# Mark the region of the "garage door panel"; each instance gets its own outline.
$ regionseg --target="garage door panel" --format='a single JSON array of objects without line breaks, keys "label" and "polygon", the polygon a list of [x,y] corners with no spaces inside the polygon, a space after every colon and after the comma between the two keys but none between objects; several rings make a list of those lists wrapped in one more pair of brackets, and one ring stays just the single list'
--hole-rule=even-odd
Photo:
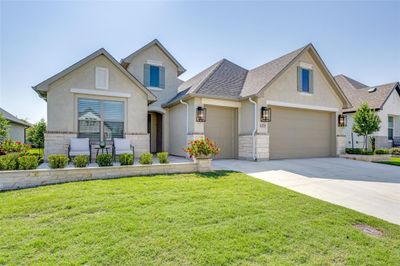
[{"label": "garage door panel", "polygon": [[327,112],[292,108],[278,107],[272,107],[273,119],[269,126],[270,138],[270,159],[321,157],[332,156],[333,146],[333,132],[334,120],[332,120],[333,113]]},{"label": "garage door panel", "polygon": [[216,142],[221,149],[220,154],[216,156],[216,159],[228,159],[237,157],[237,113],[236,109],[232,108],[213,106],[206,106],[207,110],[207,118],[205,124],[205,136]]}]

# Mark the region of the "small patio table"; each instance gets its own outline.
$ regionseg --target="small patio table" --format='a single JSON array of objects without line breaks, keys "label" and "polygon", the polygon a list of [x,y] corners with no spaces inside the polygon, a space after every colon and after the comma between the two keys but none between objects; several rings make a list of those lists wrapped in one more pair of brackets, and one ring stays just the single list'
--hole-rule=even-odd
[{"label": "small patio table", "polygon": [[100,150],[101,150],[101,153],[104,154],[104,149],[108,155],[109,154],[109,150],[113,147],[109,146],[106,146],[102,148],[103,147],[98,146],[96,148],[95,146],[96,154],[96,158],[97,156],[98,155]]}]

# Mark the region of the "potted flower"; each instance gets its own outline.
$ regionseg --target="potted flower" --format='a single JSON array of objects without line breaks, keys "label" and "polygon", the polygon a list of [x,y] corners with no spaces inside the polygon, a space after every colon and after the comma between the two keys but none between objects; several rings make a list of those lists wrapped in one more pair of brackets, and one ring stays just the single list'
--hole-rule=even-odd
[{"label": "potted flower", "polygon": [[211,157],[216,155],[220,152],[220,148],[216,145],[216,143],[207,138],[200,138],[189,142],[189,145],[184,150],[189,154],[190,158],[199,159],[210,159]]}]

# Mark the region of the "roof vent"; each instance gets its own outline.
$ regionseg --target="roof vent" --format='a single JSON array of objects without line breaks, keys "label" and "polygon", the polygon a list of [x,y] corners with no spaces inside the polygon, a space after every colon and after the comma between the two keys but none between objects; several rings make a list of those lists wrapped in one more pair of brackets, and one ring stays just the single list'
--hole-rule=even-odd
[{"label": "roof vent", "polygon": [[368,92],[371,93],[375,92],[377,90],[376,86],[375,88],[372,88],[368,89]]}]

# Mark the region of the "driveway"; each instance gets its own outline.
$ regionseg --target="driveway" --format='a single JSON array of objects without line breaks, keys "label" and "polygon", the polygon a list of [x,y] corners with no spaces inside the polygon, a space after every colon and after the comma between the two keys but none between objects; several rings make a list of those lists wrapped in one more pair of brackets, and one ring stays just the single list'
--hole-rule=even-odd
[{"label": "driveway", "polygon": [[299,159],[277,160],[258,162],[231,160],[214,160],[213,164],[216,169],[233,170],[243,172],[249,175],[292,190],[329,202],[356,210],[360,212],[380,218],[393,223],[400,224],[400,167],[381,164],[350,160],[341,158],[315,158],[311,159]]}]

